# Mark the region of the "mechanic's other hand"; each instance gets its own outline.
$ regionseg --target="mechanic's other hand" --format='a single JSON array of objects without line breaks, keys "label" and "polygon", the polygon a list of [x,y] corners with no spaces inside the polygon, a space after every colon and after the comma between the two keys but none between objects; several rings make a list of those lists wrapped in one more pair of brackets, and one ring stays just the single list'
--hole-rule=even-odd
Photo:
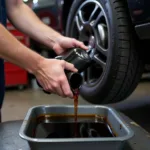
[{"label": "mechanic's other hand", "polygon": [[72,92],[65,73],[64,70],[69,70],[73,72],[77,72],[78,71],[73,65],[69,63],[64,61],[64,60],[49,59],[45,59],[40,62],[39,64],[39,68],[35,74],[36,77],[40,85],[42,86],[45,91],[57,94],[58,95],[64,97],[68,97],[73,98],[73,94]]},{"label": "mechanic's other hand", "polygon": [[84,43],[73,38],[65,37],[66,36],[61,36],[57,38],[56,38],[55,42],[53,46],[53,50],[59,55],[59,54],[63,54],[66,50],[66,49],[70,48],[77,47],[87,50],[88,48],[88,47],[84,45]]}]

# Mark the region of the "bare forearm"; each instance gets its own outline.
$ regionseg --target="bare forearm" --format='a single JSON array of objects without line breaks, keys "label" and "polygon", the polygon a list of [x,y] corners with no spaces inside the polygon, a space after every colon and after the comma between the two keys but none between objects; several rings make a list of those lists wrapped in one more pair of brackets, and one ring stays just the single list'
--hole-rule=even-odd
[{"label": "bare forearm", "polygon": [[32,38],[48,46],[52,47],[54,43],[56,37],[60,36],[62,36],[51,28],[44,24],[35,14],[28,6],[21,2],[20,3],[15,2],[18,4],[13,4],[15,5],[9,3],[7,6],[7,10],[8,16],[11,21],[15,27],[19,29],[21,31],[28,35]]},{"label": "bare forearm", "polygon": [[0,58],[2,58],[19,66],[23,68],[29,72],[31,73],[35,73],[38,68],[38,62],[39,62],[44,59],[43,57],[38,54],[37,54],[33,51],[29,49],[22,44],[16,39],[0,24]]}]

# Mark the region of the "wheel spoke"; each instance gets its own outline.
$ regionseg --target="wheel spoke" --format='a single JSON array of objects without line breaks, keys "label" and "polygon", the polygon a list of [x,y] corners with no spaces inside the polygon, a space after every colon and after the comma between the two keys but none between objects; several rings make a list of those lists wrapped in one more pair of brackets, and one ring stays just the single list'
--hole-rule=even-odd
[{"label": "wheel spoke", "polygon": [[79,32],[80,30],[81,32],[82,28],[80,25],[78,16],[76,16],[75,19],[76,24]]},{"label": "wheel spoke", "polygon": [[82,78],[83,78],[82,82],[84,85],[85,81],[85,71],[81,73]]},{"label": "wheel spoke", "polygon": [[97,11],[99,7],[96,3],[94,10],[93,9],[93,13],[92,11],[90,18],[89,16],[89,22],[91,22],[93,18],[95,15],[95,14]]},{"label": "wheel spoke", "polygon": [[85,24],[83,17],[81,9],[76,16],[75,19],[76,24],[79,32],[80,31],[83,29],[84,22]]},{"label": "wheel spoke", "polygon": [[92,73],[91,68],[90,66],[87,70],[87,81],[85,82],[90,83],[90,81],[92,78]]},{"label": "wheel spoke", "polygon": [[[107,57],[107,50],[103,48],[103,47],[98,44],[100,43],[97,43],[96,46],[96,50],[102,54]],[[97,42],[99,42],[98,40]]]},{"label": "wheel spoke", "polygon": [[98,55],[94,55],[93,60],[98,64],[104,69],[104,68],[106,65],[106,63],[100,59],[99,60]]},{"label": "wheel spoke", "polygon": [[87,82],[87,70],[85,70],[82,74],[83,80],[83,84]]},{"label": "wheel spoke", "polygon": [[88,68],[82,73],[83,79],[83,83],[90,83],[90,82],[92,78],[92,73],[91,69],[93,68],[90,67]]},{"label": "wheel spoke", "polygon": [[84,21],[81,9],[78,13],[79,13],[79,18],[82,25],[84,24]]},{"label": "wheel spoke", "polygon": [[94,27],[96,27],[96,26],[98,23],[100,19],[100,18],[104,16],[103,11],[100,11],[99,15],[98,16],[94,22],[95,23],[90,24]]}]

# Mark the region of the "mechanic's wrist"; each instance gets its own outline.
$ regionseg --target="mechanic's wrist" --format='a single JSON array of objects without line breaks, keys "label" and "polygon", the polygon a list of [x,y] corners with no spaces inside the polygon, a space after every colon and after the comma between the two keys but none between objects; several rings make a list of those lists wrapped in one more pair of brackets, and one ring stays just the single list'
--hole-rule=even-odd
[{"label": "mechanic's wrist", "polygon": [[34,75],[35,77],[41,69],[41,63],[44,62],[45,58],[39,55],[39,56],[36,57],[38,58],[32,58],[35,60],[32,60],[31,65],[28,67],[27,68],[28,72]]},{"label": "mechanic's wrist", "polygon": [[57,32],[53,32],[55,33],[49,33],[49,34],[45,36],[45,40],[44,41],[45,43],[44,44],[55,51],[54,47],[55,47],[56,44],[58,44],[59,39],[64,38],[62,37],[64,36]]}]

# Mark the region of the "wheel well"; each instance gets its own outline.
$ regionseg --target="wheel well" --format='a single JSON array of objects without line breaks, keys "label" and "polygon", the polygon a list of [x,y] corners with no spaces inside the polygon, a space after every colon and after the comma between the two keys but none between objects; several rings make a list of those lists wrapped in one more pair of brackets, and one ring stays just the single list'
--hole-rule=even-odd
[{"label": "wheel well", "polygon": [[72,4],[74,0],[64,0],[63,10],[63,14],[62,18],[63,22],[62,21],[63,25],[63,30],[65,33],[66,28],[66,25],[69,12]]}]

